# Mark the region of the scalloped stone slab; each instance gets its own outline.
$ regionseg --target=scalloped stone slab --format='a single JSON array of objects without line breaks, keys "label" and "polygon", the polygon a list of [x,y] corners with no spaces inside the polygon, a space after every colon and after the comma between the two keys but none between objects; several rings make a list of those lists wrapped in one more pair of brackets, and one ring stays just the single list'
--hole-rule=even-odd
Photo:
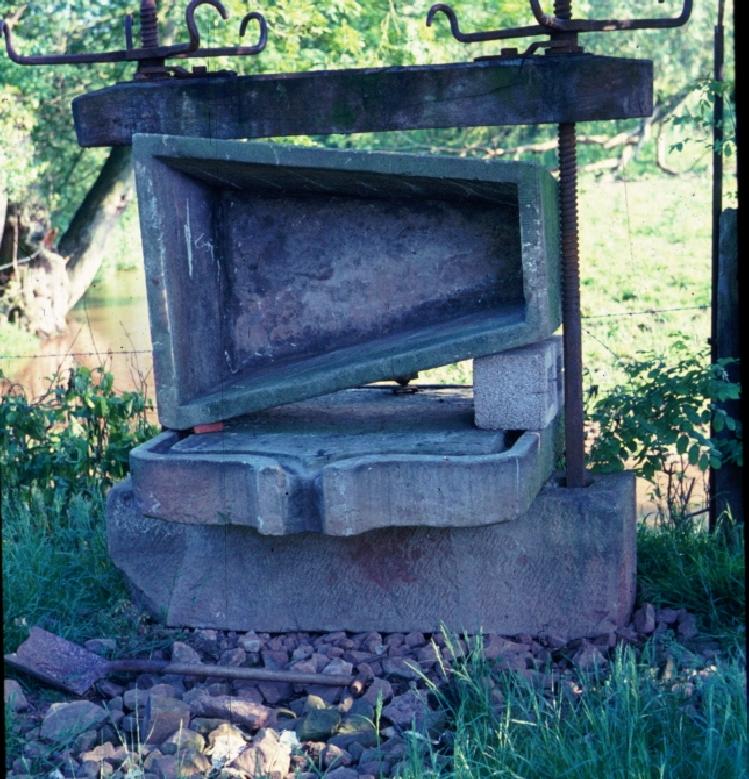
[{"label": "scalloped stone slab", "polygon": [[169,431],[131,451],[132,486],[138,510],[146,516],[174,522],[199,525],[236,525],[255,529],[262,535],[284,535],[309,532],[346,537],[385,527],[462,527],[488,525],[509,521],[526,512],[554,467],[558,423],[554,422],[541,431],[518,433],[479,430],[474,426],[471,390],[431,389],[400,393],[383,386],[350,390],[249,415],[225,424],[224,431],[180,436]]}]

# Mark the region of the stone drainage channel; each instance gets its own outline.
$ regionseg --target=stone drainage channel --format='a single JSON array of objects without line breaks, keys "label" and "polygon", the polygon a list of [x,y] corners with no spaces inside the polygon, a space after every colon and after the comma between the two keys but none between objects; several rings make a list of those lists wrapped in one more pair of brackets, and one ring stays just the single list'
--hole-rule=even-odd
[{"label": "stone drainage channel", "polygon": [[[402,633],[241,633],[210,630],[179,631],[150,625],[142,638],[169,648],[152,652],[151,658],[339,674],[354,674],[367,680],[362,694],[355,698],[344,688],[273,683],[227,682],[191,677],[145,675],[100,681],[86,699],[49,703],[48,690],[31,692],[13,679],[5,679],[6,711],[12,710],[13,726],[22,743],[22,754],[8,766],[8,777],[44,776],[173,779],[180,777],[249,777],[353,779],[396,776],[413,758],[413,744],[431,744],[423,759],[450,769],[452,736],[447,713],[439,710],[432,686],[445,690],[452,667],[475,646],[475,638],[447,639],[444,634]],[[588,639],[565,640],[555,635],[483,636],[483,653],[494,672],[488,682],[494,707],[501,712],[504,702],[496,680],[501,671],[518,673],[544,693],[583,696],[586,672],[605,671],[619,643],[640,647],[650,638],[674,636],[689,649],[694,673],[709,674],[720,647],[697,633],[695,616],[683,610],[659,609],[647,604],[635,612],[631,624]],[[86,643],[86,648],[109,656],[118,653],[115,639],[96,639]],[[656,659],[666,665],[669,640],[657,643]],[[691,682],[675,678],[688,696]],[[428,735],[428,742],[408,735],[414,731]]]}]

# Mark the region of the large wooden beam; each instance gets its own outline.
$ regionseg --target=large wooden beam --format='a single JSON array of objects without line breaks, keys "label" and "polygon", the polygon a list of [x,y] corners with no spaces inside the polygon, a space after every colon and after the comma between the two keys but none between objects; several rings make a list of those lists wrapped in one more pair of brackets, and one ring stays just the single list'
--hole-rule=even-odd
[{"label": "large wooden beam", "polygon": [[277,75],[193,77],[161,81],[123,83],[75,98],[73,108],[78,141],[84,147],[129,145],[134,133],[159,133],[220,138],[255,138],[305,134],[348,133],[444,127],[486,126],[559,123],[649,116],[652,112],[652,62],[582,54],[502,58],[477,62],[425,66],[317,71]]}]

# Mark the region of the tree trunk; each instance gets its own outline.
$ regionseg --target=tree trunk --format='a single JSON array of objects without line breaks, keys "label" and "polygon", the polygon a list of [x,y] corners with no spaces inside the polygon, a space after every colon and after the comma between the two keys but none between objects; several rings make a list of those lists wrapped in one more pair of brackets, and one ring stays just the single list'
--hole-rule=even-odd
[{"label": "tree trunk", "polygon": [[119,217],[134,195],[134,186],[131,162],[131,151],[129,147],[112,149],[96,180],[84,199],[59,243],[58,250],[60,254],[68,257],[67,272],[69,282],[67,306],[68,311],[82,297],[93,280],[106,254],[113,229]]},{"label": "tree trunk", "polygon": [[59,253],[50,249],[53,233],[47,229],[46,220],[16,204],[8,204],[3,232],[0,236],[0,316],[24,325],[29,331],[42,336],[51,336],[65,329],[67,313],[84,294],[96,275],[106,254],[113,229],[121,213],[133,197],[134,191],[130,148],[118,148],[112,150],[59,243]]}]

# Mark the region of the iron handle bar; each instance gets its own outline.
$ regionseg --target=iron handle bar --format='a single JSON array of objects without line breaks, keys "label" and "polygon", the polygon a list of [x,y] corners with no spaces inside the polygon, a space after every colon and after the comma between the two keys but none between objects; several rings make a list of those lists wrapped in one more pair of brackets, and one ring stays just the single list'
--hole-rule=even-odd
[{"label": "iron handle bar", "polygon": [[234,46],[201,48],[185,53],[173,55],[169,58],[183,59],[188,58],[223,56],[241,56],[258,54],[266,47],[268,35],[268,26],[265,17],[257,11],[246,13],[240,24],[239,38],[243,38],[249,22],[254,20],[258,22],[259,32],[257,43],[251,46]]},{"label": "iron handle bar", "polygon": [[358,682],[355,676],[314,673],[308,673],[267,669],[223,666],[136,659],[137,660],[115,660],[107,662],[106,667],[108,673],[136,672],[214,677],[260,681],[329,685],[334,686],[350,686]]},{"label": "iron handle bar", "polygon": [[[659,28],[671,28],[684,25],[690,18],[693,7],[693,0],[684,0],[680,14],[675,17],[632,19],[563,19],[544,13],[540,0],[529,0],[531,11],[539,24],[489,31],[468,33],[461,31],[456,14],[452,7],[444,3],[433,4],[427,15],[426,25],[431,26],[435,16],[442,12],[448,19],[453,37],[461,42],[468,43],[502,40],[554,33],[601,32]],[[658,0],[661,4],[665,0]]]},{"label": "iron handle bar", "polygon": [[28,65],[85,64],[93,63],[138,62],[169,59],[224,55],[247,55],[256,54],[263,50],[267,42],[267,22],[259,12],[252,12],[245,15],[240,25],[240,38],[244,36],[248,23],[253,20],[258,22],[260,33],[257,43],[251,46],[200,48],[200,36],[194,17],[196,9],[202,5],[209,5],[215,8],[224,20],[229,16],[220,0],[191,0],[186,9],[185,14],[186,25],[188,30],[189,42],[170,46],[146,46],[134,48],[132,44],[132,15],[125,16],[125,36],[126,48],[109,52],[66,54],[21,55],[14,48],[10,25],[0,19],[0,29],[4,39],[6,51],[10,59],[17,64]]},{"label": "iron handle bar", "polygon": [[448,19],[453,37],[458,40],[465,43],[483,42],[493,40],[507,39],[544,34],[549,34],[550,30],[547,26],[536,25],[512,28],[505,30],[465,33],[460,30],[459,23],[455,12],[450,5],[443,3],[438,3],[431,6],[428,12],[426,20],[426,26],[431,26],[435,16],[439,13],[443,13]]}]

